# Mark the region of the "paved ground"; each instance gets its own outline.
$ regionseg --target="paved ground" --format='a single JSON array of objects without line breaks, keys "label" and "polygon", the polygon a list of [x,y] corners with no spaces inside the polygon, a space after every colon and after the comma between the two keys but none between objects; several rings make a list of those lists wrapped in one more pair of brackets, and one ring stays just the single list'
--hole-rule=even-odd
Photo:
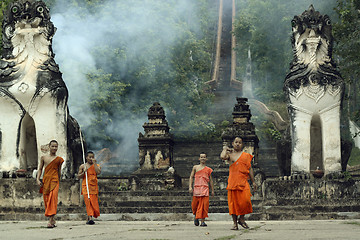
[{"label": "paved ground", "polygon": [[56,228],[52,229],[45,228],[46,223],[37,221],[0,221],[0,239],[8,240],[33,239],[39,240],[44,239],[50,240],[83,239],[109,240],[114,239],[178,239],[195,240],[210,239],[226,240],[231,239],[254,239],[258,240],[267,239],[285,240],[294,239],[334,239],[338,240],[349,239],[360,239],[360,220],[307,220],[285,221],[248,221],[250,228],[247,230],[243,229],[236,231],[229,230],[231,226],[231,221],[207,221],[208,227],[195,227],[192,222],[186,221],[171,222],[163,221],[97,221],[95,225],[85,225],[85,221],[58,221]]}]

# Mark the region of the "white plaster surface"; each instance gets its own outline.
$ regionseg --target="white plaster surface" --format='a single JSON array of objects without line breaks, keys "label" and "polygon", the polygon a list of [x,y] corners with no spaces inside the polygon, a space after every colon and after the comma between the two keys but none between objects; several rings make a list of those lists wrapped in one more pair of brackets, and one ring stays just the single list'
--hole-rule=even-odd
[{"label": "white plaster surface", "polygon": [[[9,171],[28,167],[27,161],[33,162],[29,165],[34,165],[42,154],[41,149],[41,145],[48,144],[53,138],[59,142],[58,155],[62,157],[67,161],[67,111],[66,100],[61,104],[57,104],[56,99],[48,89],[43,88],[38,96],[34,98],[34,95],[37,88],[37,80],[39,68],[51,55],[50,47],[51,43],[47,38],[47,29],[42,27],[32,28],[28,23],[16,23],[14,35],[11,40],[14,47],[13,52],[14,58],[9,60],[15,62],[20,74],[8,90],[16,98],[17,102],[3,94],[0,94],[0,130],[2,134],[0,161],[0,171]],[[29,138],[36,139],[36,143],[32,149],[28,149]],[[32,129],[24,127],[24,123],[23,119],[27,112],[27,124],[34,125]],[[40,19],[36,19],[32,25],[39,23]],[[63,163],[63,168],[67,165]],[[17,156],[17,151],[20,156]]]},{"label": "white plaster surface", "polygon": [[322,135],[322,144],[323,162],[325,174],[341,171],[341,155],[340,122],[340,92],[321,88],[317,90],[323,93],[319,94],[307,94],[308,92],[315,93],[310,90],[311,86],[305,87],[302,86],[298,91],[290,95],[290,105],[294,110],[295,113],[292,125],[292,140],[293,148],[291,166],[292,172],[301,172],[310,173],[310,151],[311,147],[310,138],[310,134],[311,122],[314,115],[318,115],[321,121]]}]

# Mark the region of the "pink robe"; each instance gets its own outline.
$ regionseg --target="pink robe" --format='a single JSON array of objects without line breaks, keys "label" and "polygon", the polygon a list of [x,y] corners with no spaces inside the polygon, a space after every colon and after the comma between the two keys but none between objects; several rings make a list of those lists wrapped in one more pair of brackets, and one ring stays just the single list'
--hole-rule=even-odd
[{"label": "pink robe", "polygon": [[194,214],[196,219],[203,219],[207,217],[208,217],[209,203],[209,183],[211,174],[213,170],[210,168],[205,166],[203,169],[195,173],[195,177],[193,194],[192,207],[193,214]]}]

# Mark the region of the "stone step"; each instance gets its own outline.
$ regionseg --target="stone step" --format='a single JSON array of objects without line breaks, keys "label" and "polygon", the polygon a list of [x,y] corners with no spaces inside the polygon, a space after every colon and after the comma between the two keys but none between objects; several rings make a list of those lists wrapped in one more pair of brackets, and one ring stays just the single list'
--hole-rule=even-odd
[{"label": "stone step", "polygon": [[[277,216],[271,219],[294,219],[295,216],[311,216],[311,218],[318,216],[323,216],[336,213],[337,214],[348,215],[351,213],[360,213],[360,205],[352,206],[348,205],[338,206],[327,205],[323,206],[318,205],[314,206],[305,205],[293,206],[264,206],[260,207],[253,204],[253,213]],[[101,213],[109,214],[124,213],[191,213],[191,202],[188,202],[188,204],[183,206],[174,206],[168,207],[152,205],[150,206],[124,206],[108,207],[100,205],[100,209]],[[13,214],[15,213],[20,214],[44,214],[44,207],[22,207],[10,208],[6,207],[1,209],[0,215]],[[58,206],[58,214],[84,214],[86,211],[84,204],[83,206],[70,206],[66,207]],[[228,213],[228,207],[226,203],[222,205],[213,205],[210,200],[209,213]]]},{"label": "stone step", "polygon": [[[106,201],[103,199],[100,200],[99,206],[102,207],[112,208],[125,207],[123,208],[130,207],[147,208],[151,207],[156,208],[162,208],[167,209],[179,207],[187,207],[191,206],[192,198],[191,200],[190,196],[188,200],[157,200],[149,201],[145,200],[139,201],[123,201],[119,200],[111,201]],[[210,200],[209,202],[210,206],[219,207],[227,206],[227,200],[215,200],[217,201]]]},{"label": "stone step", "polygon": [[262,208],[262,212],[269,213],[316,213],[337,212],[360,212],[360,204],[355,205],[312,205],[314,206],[308,205],[299,205],[273,206],[269,206],[257,207],[258,209]]},{"label": "stone step", "polygon": [[[254,221],[277,220],[312,220],[345,219],[349,220],[356,219],[360,219],[360,215],[359,212],[331,212],[315,214],[309,213],[275,213],[261,213],[253,212],[253,213],[245,215],[245,219]],[[105,213],[100,209],[101,213],[100,217],[95,221],[175,221],[193,221],[193,215],[191,212],[181,213],[137,213],[139,212],[131,213]],[[11,212],[4,214],[0,213],[0,221],[44,221],[45,224],[47,220],[43,211],[40,213],[25,213]],[[55,216],[57,221],[86,221],[86,211],[84,206],[81,212],[75,213],[59,213]],[[219,213],[209,212],[209,216],[208,221],[230,221],[229,213]]]},{"label": "stone step", "polygon": [[[110,191],[103,191],[99,186],[100,190],[100,195],[103,194],[116,194],[124,196],[142,196],[146,197],[151,196],[171,196],[175,197],[180,196],[189,196],[189,194],[188,190],[182,189],[170,190],[166,190],[152,191],[148,190],[124,191],[118,191],[114,190]],[[216,194],[222,195],[226,195],[227,193],[227,191],[220,191]]]},{"label": "stone step", "polygon": [[[100,191],[99,194],[99,198],[104,200],[107,199],[113,201],[113,199],[120,199],[125,201],[129,200],[130,201],[140,201],[145,200],[149,201],[166,200],[183,200],[192,199],[192,194],[191,196],[187,189],[188,188],[184,188],[184,191],[176,191],[168,193],[162,194],[157,194],[149,192],[142,192],[145,194],[141,194],[141,192],[133,191],[112,191],[104,192]],[[210,199],[217,200],[223,200],[227,198],[227,192],[216,190],[215,191],[215,195],[214,197],[210,196]]]},{"label": "stone step", "polygon": [[[182,201],[187,200],[191,200],[193,196],[188,193],[185,195],[178,195],[168,196],[170,195],[164,196],[153,196],[129,195],[119,194],[116,192],[100,192],[98,197],[104,201],[107,200],[115,199],[116,197],[116,201],[158,201],[177,200]],[[210,197],[211,201],[226,200],[227,198],[227,194],[220,194],[216,192],[216,196],[212,197],[211,195]]]},{"label": "stone step", "polygon": [[[174,165],[176,166],[177,165],[193,166],[199,164],[199,162],[198,158],[190,158],[186,156],[179,156],[181,157],[177,157],[174,161]],[[208,158],[206,165],[225,165],[221,159],[217,156],[217,158]]]}]

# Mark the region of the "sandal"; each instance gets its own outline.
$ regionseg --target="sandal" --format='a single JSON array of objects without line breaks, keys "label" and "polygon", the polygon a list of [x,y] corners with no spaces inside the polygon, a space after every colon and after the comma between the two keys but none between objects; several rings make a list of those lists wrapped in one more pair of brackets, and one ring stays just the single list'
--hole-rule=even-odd
[{"label": "sandal", "polygon": [[246,222],[242,222],[238,221],[238,224],[241,224],[239,225],[246,229],[250,228],[249,227]]},{"label": "sandal", "polygon": [[96,223],[91,219],[87,221],[86,224],[90,225],[94,225]]},{"label": "sandal", "polygon": [[208,225],[204,222],[202,222],[200,226],[202,227],[206,227]]},{"label": "sandal", "polygon": [[56,226],[53,224],[48,223],[47,228],[54,228]]},{"label": "sandal", "polygon": [[194,224],[195,226],[199,226],[199,219],[194,218]]},{"label": "sandal", "polygon": [[235,226],[235,225],[229,230],[238,230],[238,226]]}]

